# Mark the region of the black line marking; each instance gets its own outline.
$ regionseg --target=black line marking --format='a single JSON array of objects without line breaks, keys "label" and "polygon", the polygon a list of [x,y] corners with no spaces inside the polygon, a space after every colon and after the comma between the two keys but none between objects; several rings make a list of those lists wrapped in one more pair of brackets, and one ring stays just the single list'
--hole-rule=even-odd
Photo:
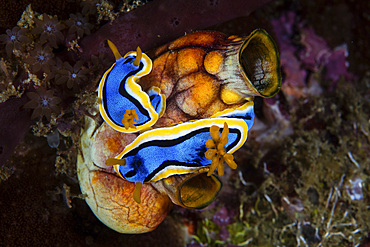
[{"label": "black line marking", "polygon": [[192,168],[197,168],[201,166],[200,164],[196,163],[188,163],[176,161],[172,161],[168,160],[166,161],[165,161],[159,166],[151,173],[145,178],[144,182],[148,182],[151,180],[165,168],[169,166],[180,166]]}]

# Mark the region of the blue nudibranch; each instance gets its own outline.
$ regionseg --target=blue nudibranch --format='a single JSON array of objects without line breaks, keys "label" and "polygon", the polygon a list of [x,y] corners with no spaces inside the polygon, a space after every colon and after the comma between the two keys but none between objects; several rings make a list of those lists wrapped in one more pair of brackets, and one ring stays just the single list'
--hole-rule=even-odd
[{"label": "blue nudibranch", "polygon": [[118,131],[127,133],[136,132],[150,128],[164,112],[165,108],[165,98],[160,92],[159,88],[153,87],[149,90],[148,94],[142,91],[140,85],[136,83],[136,80],[150,73],[152,66],[151,59],[138,48],[137,52],[129,52],[122,58],[116,47],[112,42],[108,41],[109,46],[115,55],[116,61],[104,74],[100,82],[98,90],[98,95],[100,108],[100,112],[104,120],[113,128]]},{"label": "blue nudibranch", "polygon": [[122,165],[114,165],[116,172],[125,179],[132,182],[153,182],[165,178],[174,174],[182,174],[194,172],[203,166],[207,166],[211,165],[211,161],[205,158],[206,149],[206,141],[212,138],[210,128],[213,126],[218,126],[222,132],[225,122],[229,128],[228,141],[225,147],[226,152],[231,154],[240,148],[245,142],[247,138],[247,132],[252,127],[254,119],[253,103],[249,102],[238,108],[232,111],[226,110],[210,118],[182,123],[169,127],[160,128],[149,130],[141,134],[130,144],[125,147],[124,151],[115,158],[123,160]]},{"label": "blue nudibranch", "polygon": [[[236,168],[236,163],[233,167],[233,159],[229,163],[227,159],[232,159],[232,154],[244,144],[247,138],[247,132],[252,127],[254,120],[254,111],[253,102],[249,102],[236,109],[223,111],[209,118],[181,123],[170,127],[166,127],[149,130],[141,134],[130,144],[126,146],[122,153],[113,159],[108,159],[106,165],[113,165],[116,172],[124,179],[133,182],[137,184],[134,194],[135,201],[140,202],[140,189],[143,182],[153,182],[173,175],[184,174],[195,172],[210,166],[209,176],[214,171],[217,165],[219,175],[223,175],[223,161],[229,164],[231,168]],[[228,154],[230,158],[221,159],[216,157],[215,150],[211,153],[212,145],[208,140],[213,140],[216,145],[215,149],[222,149],[223,155]],[[221,135],[220,139],[226,140],[221,147],[218,146],[212,130],[213,128],[217,128],[216,132],[221,131]],[[211,157],[213,156],[220,160],[215,160]],[[226,133],[225,137],[222,136]]]}]

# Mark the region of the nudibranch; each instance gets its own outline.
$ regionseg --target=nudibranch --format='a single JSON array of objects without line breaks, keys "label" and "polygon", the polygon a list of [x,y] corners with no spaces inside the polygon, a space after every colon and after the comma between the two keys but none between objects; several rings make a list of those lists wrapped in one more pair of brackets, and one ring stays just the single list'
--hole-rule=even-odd
[{"label": "nudibranch", "polygon": [[142,77],[150,73],[152,66],[152,61],[146,54],[141,52],[139,46],[136,52],[129,52],[123,58],[114,44],[108,40],[108,44],[114,54],[116,61],[104,74],[100,82],[98,90],[98,96],[100,108],[100,112],[104,120],[113,128],[118,131],[128,133],[136,132],[148,129],[153,125],[164,112],[166,102],[164,96],[160,93],[160,89],[156,87],[151,87],[147,93],[142,91],[141,86],[135,82]]},{"label": "nudibranch", "polygon": [[[135,182],[137,186],[134,193],[134,197],[135,201],[140,202],[140,188],[144,182],[154,182],[173,175],[192,173],[202,170],[210,169],[209,175],[211,175],[217,166],[219,175],[223,175],[223,160],[233,168],[236,168],[233,162],[232,154],[246,142],[248,130],[252,127],[254,120],[254,110],[252,102],[248,102],[240,107],[232,110],[225,110],[216,114],[210,118],[196,120],[177,124],[170,127],[165,127],[149,130],[139,135],[133,142],[126,146],[122,153],[113,159],[111,158],[106,161],[106,165],[113,165],[116,172],[124,179],[131,182]],[[218,143],[219,138],[227,141]],[[217,132],[221,132],[221,137],[219,137]],[[217,147],[211,144],[217,143]],[[215,128],[217,134],[213,133]],[[219,152],[216,155],[216,148]],[[225,156],[224,160],[221,156]]]}]

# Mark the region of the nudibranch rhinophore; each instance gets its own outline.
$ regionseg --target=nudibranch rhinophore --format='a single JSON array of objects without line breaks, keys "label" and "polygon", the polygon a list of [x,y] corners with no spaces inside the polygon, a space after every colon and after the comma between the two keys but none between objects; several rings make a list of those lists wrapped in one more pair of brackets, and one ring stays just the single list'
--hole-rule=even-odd
[{"label": "nudibranch rhinophore", "polygon": [[98,96],[100,104],[100,112],[104,120],[115,130],[127,133],[136,132],[150,128],[158,119],[163,113],[165,109],[165,100],[164,96],[160,94],[159,88],[155,87],[150,88],[148,93],[143,92],[140,86],[135,81],[150,73],[152,66],[152,62],[146,54],[142,53],[138,46],[137,52],[129,52],[123,58],[113,43],[108,40],[108,44],[114,54],[116,61],[104,74],[100,82],[98,90]]},{"label": "nudibranch rhinophore", "polygon": [[[271,37],[263,30],[254,30],[248,37],[227,36],[219,32],[201,31],[186,35],[145,55],[139,49],[122,57],[112,42],[108,43],[117,60],[101,79],[98,91],[100,112],[105,122],[94,132],[92,126],[95,121],[87,121],[86,131],[81,140],[83,157],[78,158],[78,174],[82,192],[87,194],[87,202],[99,219],[112,228],[120,232],[145,232],[154,229],[166,215],[169,209],[168,198],[173,203],[187,208],[200,209],[209,205],[216,197],[222,186],[219,176],[224,175],[224,163],[234,170],[237,166],[232,154],[244,144],[254,121],[253,96],[272,97],[279,91],[281,85],[280,64],[277,48]],[[136,214],[141,216],[136,220],[130,217]],[[146,223],[151,218],[156,222]],[[116,205],[123,205],[122,210]]]}]

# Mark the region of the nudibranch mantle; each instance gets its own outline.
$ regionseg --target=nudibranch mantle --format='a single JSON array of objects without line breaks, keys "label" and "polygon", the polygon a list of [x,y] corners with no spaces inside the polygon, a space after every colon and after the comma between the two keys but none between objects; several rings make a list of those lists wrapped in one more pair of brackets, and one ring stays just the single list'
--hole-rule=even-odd
[{"label": "nudibranch mantle", "polygon": [[[148,93],[143,92],[141,86],[135,82],[142,77],[150,73],[152,66],[152,61],[146,54],[139,52],[129,52],[122,58],[113,43],[108,42],[116,58],[116,62],[105,72],[100,82],[98,90],[98,95],[100,112],[105,122],[118,131],[128,133],[136,132],[150,128],[158,119],[165,109],[165,100],[164,96],[160,94],[160,89],[156,87],[152,87]],[[123,116],[127,110],[135,110],[137,122],[134,127],[129,127],[125,126]],[[138,56],[140,59],[137,66],[135,63]],[[155,107],[151,104],[155,102]]]},{"label": "nudibranch mantle", "polygon": [[244,144],[247,138],[247,132],[253,124],[254,118],[254,107],[251,101],[238,108],[233,110],[226,110],[221,112],[212,118],[203,119],[181,123],[170,127],[166,127],[149,130],[139,135],[131,144],[127,145],[123,152],[114,159],[124,159],[124,165],[114,165],[115,171],[124,179],[134,183],[153,182],[174,175],[190,173],[198,171],[211,165],[211,161],[204,156],[207,149],[205,142],[211,138],[210,128],[217,125],[222,133],[226,122],[229,128],[228,141],[224,148],[226,152],[232,154]]}]

